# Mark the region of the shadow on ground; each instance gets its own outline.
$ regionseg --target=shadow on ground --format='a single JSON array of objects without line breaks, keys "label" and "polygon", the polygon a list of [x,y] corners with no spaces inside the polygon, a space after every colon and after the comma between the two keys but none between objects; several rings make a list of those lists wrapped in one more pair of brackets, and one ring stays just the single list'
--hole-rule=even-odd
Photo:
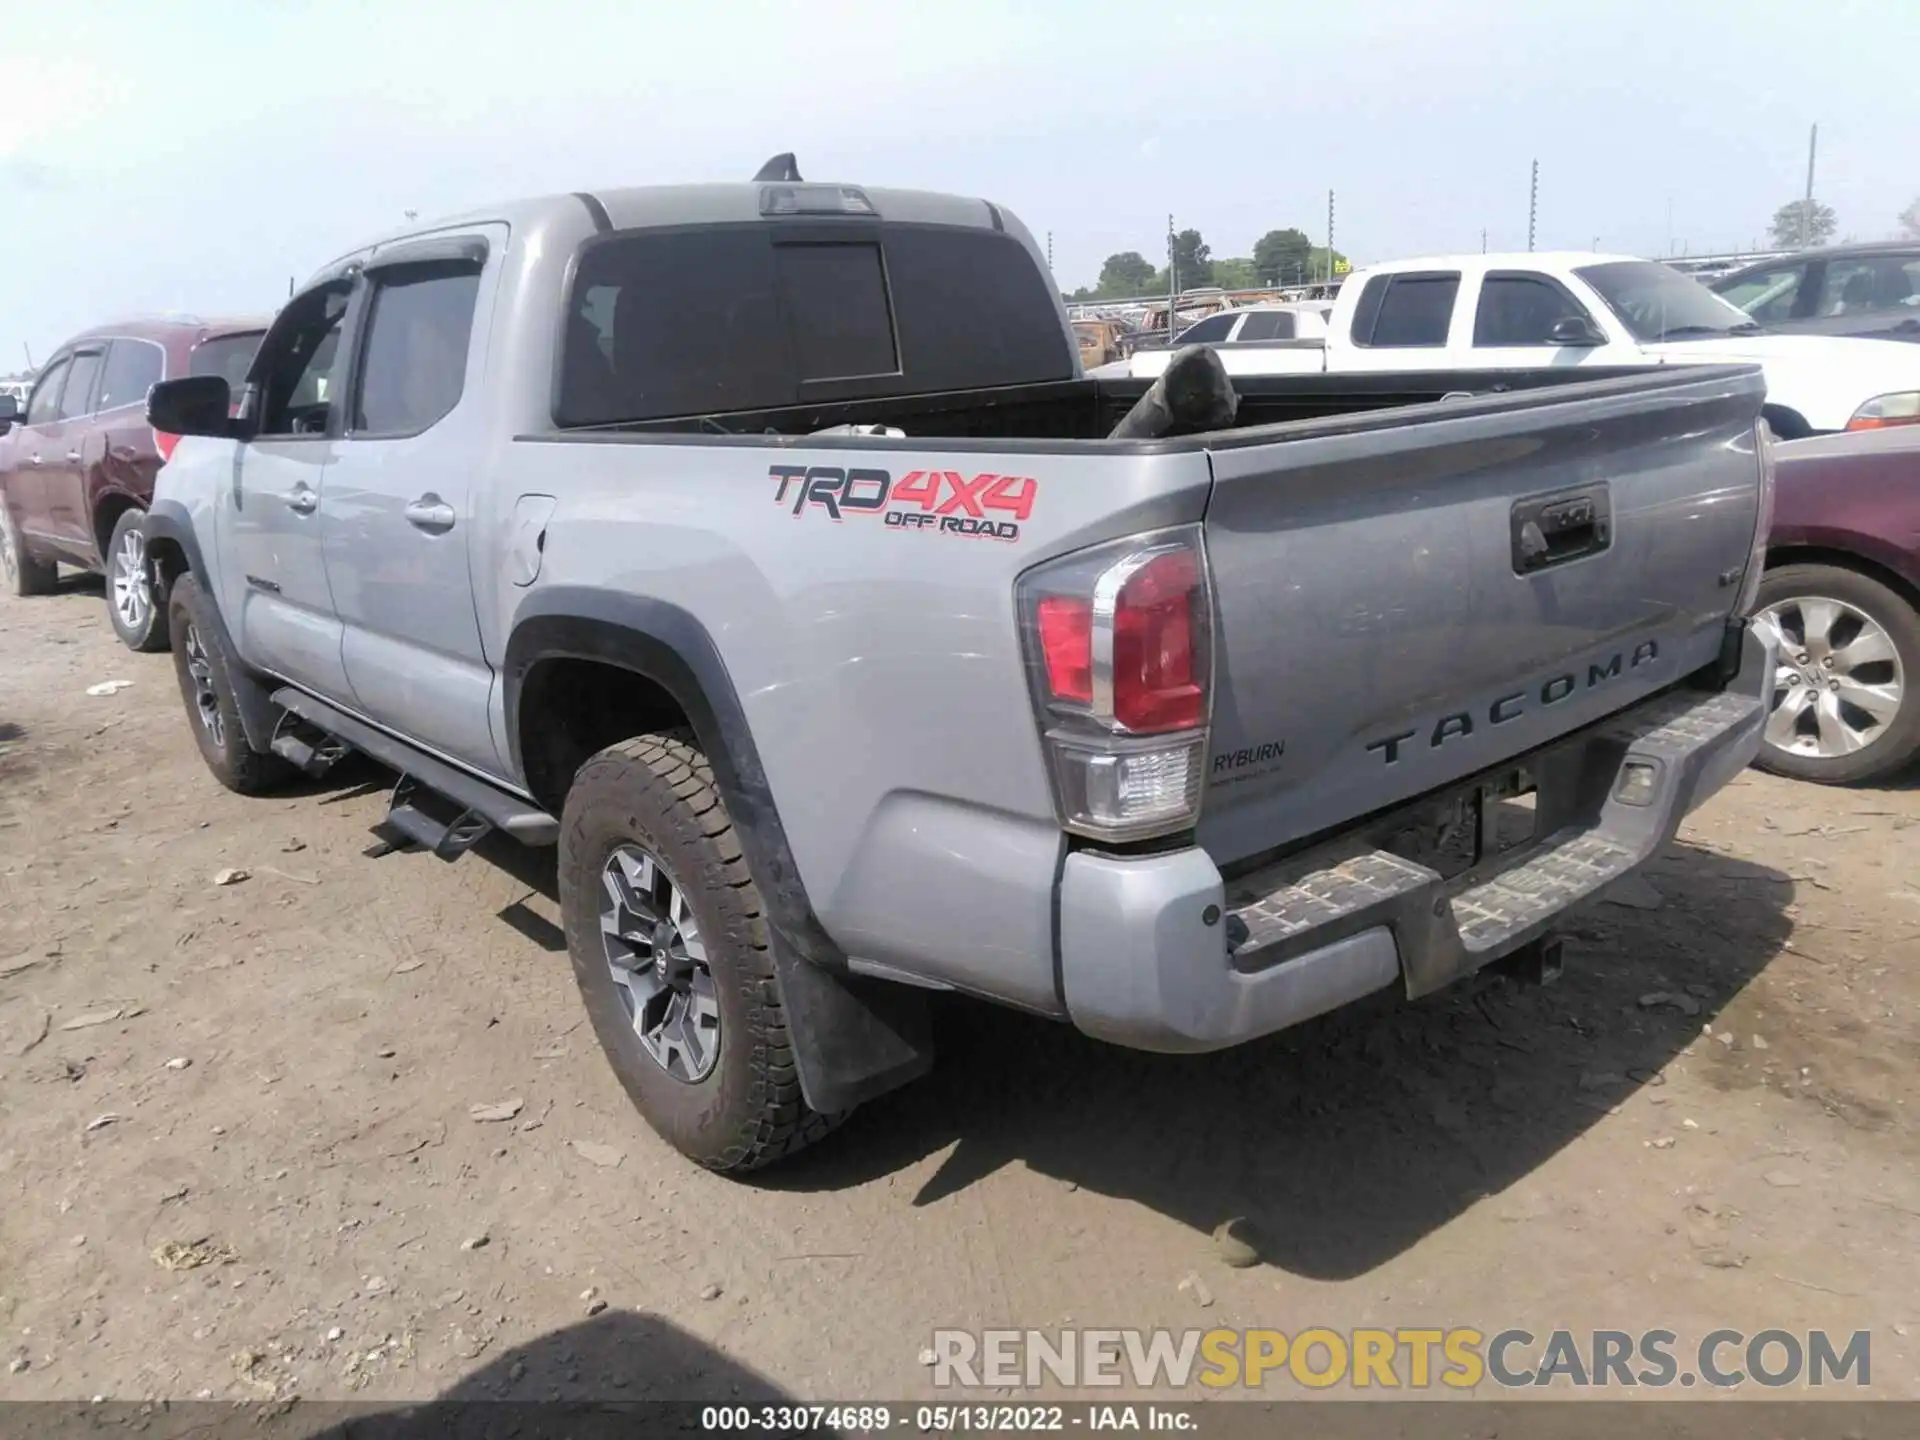
[{"label": "shadow on ground", "polygon": [[[1632,907],[1606,902],[1571,921],[1566,973],[1556,985],[1529,990],[1486,976],[1412,1004],[1388,994],[1256,1043],[1212,1055],[1168,1057],[1125,1050],[1088,1039],[1070,1027],[961,999],[943,999],[937,1010],[938,1058],[933,1075],[856,1113],[838,1135],[754,1180],[768,1189],[829,1192],[878,1179],[948,1151],[914,1198],[921,1206],[955,1193],[1012,1162],[1089,1190],[1131,1200],[1203,1232],[1236,1215],[1253,1219],[1267,1262],[1299,1275],[1336,1280],[1366,1273],[1405,1251],[1481,1197],[1506,1189],[1576,1139],[1637,1086],[1659,1083],[1659,1073],[1780,950],[1794,927],[1785,912],[1794,884],[1783,872],[1676,843],[1644,872],[1657,892]],[[553,851],[528,851],[496,833],[475,852],[544,897],[556,896]],[[500,911],[501,921],[547,951],[565,952],[564,934],[519,900]]]},{"label": "shadow on ground", "polygon": [[929,1204],[1014,1161],[1070,1184],[1138,1202],[1201,1231],[1239,1214],[1255,1221],[1267,1262],[1301,1275],[1334,1280],[1366,1273],[1402,1252],[1483,1196],[1511,1185],[1575,1139],[1637,1086],[1648,1083],[1778,951],[1790,933],[1791,881],[1782,873],[1679,844],[1647,872],[1663,897],[1656,911],[1603,905],[1574,921],[1565,977],[1543,990],[1481,979],[1411,1005],[1388,995],[1262,1041],[1211,1056],[1157,1057],[1103,1045],[1062,1026],[973,1003],[946,1004],[939,1018],[940,1055],[933,1076],[854,1115],[842,1133],[761,1180],[769,1187],[828,1192],[898,1170],[952,1147],[914,1201]]}]

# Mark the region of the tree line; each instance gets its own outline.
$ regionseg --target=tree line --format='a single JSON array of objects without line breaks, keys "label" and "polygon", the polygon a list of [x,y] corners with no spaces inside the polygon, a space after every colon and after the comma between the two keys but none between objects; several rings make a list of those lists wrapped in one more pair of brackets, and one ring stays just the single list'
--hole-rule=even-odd
[{"label": "tree line", "polygon": [[[1215,257],[1197,229],[1180,230],[1173,238],[1172,255],[1179,291],[1212,285],[1227,289],[1251,289],[1309,282],[1328,273],[1328,252],[1296,227],[1268,231],[1255,244],[1249,257]],[[1108,255],[1093,286],[1082,286],[1065,297],[1074,301],[1093,301],[1165,294],[1170,287],[1167,266],[1156,266],[1136,250]],[[1837,229],[1837,217],[1832,207],[1802,198],[1778,207],[1769,229],[1775,246],[1786,250],[1829,244]],[[1920,240],[1920,199],[1916,199],[1897,218],[1904,235]],[[1336,263],[1347,258],[1335,249]]]},{"label": "tree line", "polygon": [[[1305,283],[1328,274],[1328,252],[1297,228],[1271,230],[1256,242],[1250,257],[1215,257],[1197,229],[1180,230],[1172,240],[1172,260],[1179,291],[1210,285],[1228,289],[1248,289]],[[1136,250],[1108,255],[1093,286],[1083,286],[1066,297],[1076,301],[1126,298],[1167,293],[1170,285],[1167,266],[1156,267]],[[1332,253],[1337,263],[1347,259],[1337,249]]]},{"label": "tree line", "polygon": [[[1770,239],[1776,248],[1786,250],[1810,248],[1825,245],[1832,241],[1838,228],[1837,216],[1833,208],[1816,200],[1803,198],[1780,205],[1770,223]],[[1915,199],[1896,219],[1903,237],[1920,241],[1920,199]]]}]

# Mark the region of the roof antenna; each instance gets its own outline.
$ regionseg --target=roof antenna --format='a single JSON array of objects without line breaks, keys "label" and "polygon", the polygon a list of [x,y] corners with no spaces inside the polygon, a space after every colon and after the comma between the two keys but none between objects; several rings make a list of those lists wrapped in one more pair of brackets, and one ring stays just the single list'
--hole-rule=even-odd
[{"label": "roof antenna", "polygon": [[773,182],[800,183],[801,179],[794,153],[785,152],[770,158],[753,178],[756,183]]}]

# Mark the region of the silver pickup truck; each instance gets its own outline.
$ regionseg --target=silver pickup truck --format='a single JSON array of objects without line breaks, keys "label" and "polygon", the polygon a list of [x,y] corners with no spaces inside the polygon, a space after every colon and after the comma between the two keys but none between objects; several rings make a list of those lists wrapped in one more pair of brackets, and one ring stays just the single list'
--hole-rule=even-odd
[{"label": "silver pickup truck", "polygon": [[1550,974],[1564,915],[1637,867],[1756,753],[1774,658],[1745,622],[1772,483],[1757,370],[1693,367],[1602,379],[1555,370],[1226,380],[1203,348],[1158,381],[1087,379],[1044,259],[1015,217],[982,199],[802,182],[779,167],[752,183],[564,195],[500,205],[367,245],[325,267],[281,311],[232,410],[225,380],[191,377],[154,388],[151,422],[181,440],[144,528],[169,608],[188,724],[216,777],[250,794],[358,749],[399,772],[384,835],[451,860],[488,832],[555,846],[567,942],[584,1002],[614,1069],[651,1125],[691,1158],[723,1171],[766,1164],[929,1065],[928,992],[967,991],[1148,1051],[1204,1051],[1254,1039],[1389,986],[1419,997],[1491,963]]}]

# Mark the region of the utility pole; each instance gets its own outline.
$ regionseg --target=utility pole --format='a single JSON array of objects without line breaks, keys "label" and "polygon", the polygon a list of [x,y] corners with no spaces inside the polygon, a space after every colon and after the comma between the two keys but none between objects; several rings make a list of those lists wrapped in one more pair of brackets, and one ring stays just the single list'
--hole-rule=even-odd
[{"label": "utility pole", "polygon": [[1047,262],[1049,270],[1052,271],[1054,267],[1053,244],[1053,233],[1049,230],[1046,237],[1046,246]]},{"label": "utility pole", "polygon": [[1535,159],[1532,163],[1531,171],[1527,250],[1532,253],[1535,249],[1539,161]]},{"label": "utility pole", "polygon": [[1815,122],[1810,131],[1805,197],[1803,202],[1801,232],[1803,249],[1812,247],[1813,205],[1818,126]]},{"label": "utility pole", "polygon": [[1487,248],[1488,242],[1487,238],[1488,234],[1487,230],[1483,227],[1480,232],[1481,244],[1481,254],[1487,253]]},{"label": "utility pole", "polygon": [[1169,308],[1168,319],[1169,343],[1174,337],[1178,288],[1177,265],[1175,253],[1175,236],[1173,215],[1169,212],[1167,224],[1168,290]]},{"label": "utility pole", "polygon": [[1331,286],[1334,274],[1334,239],[1335,193],[1331,188],[1328,195],[1327,240],[1327,283]]}]

